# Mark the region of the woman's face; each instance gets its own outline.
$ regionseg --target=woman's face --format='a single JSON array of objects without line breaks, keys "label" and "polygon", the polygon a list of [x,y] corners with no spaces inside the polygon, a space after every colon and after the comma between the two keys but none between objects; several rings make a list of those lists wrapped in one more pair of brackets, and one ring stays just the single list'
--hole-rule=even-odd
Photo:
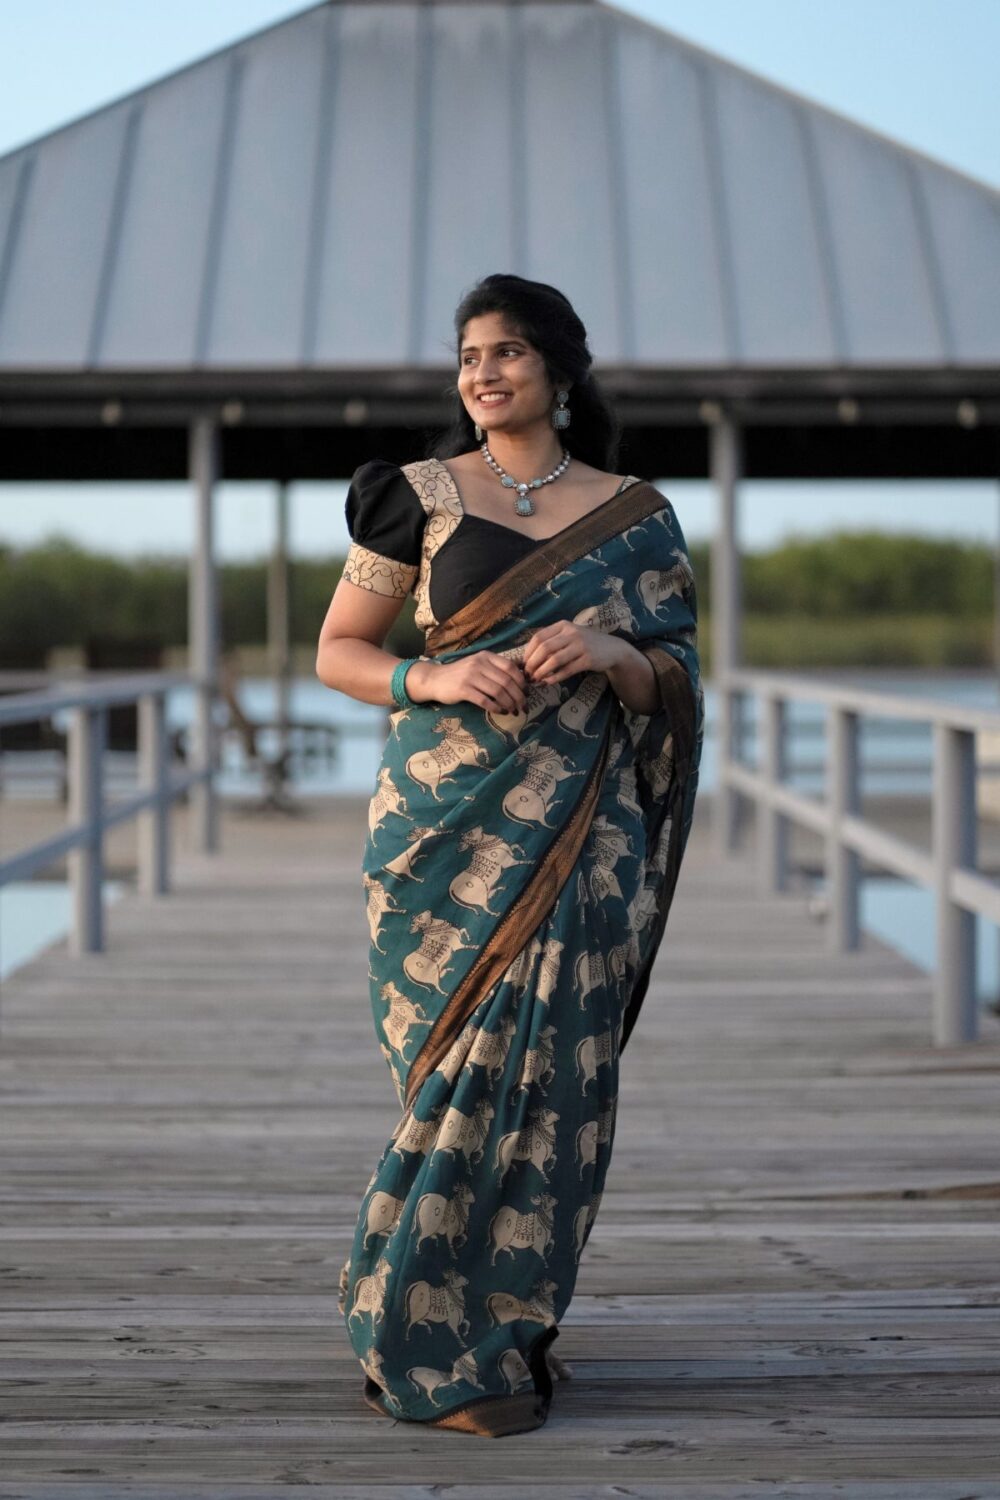
[{"label": "woman's face", "polygon": [[519,430],[541,421],[549,422],[555,388],[547,374],[542,354],[497,313],[487,313],[469,320],[463,332],[459,352],[458,389],[469,416],[487,432]]}]

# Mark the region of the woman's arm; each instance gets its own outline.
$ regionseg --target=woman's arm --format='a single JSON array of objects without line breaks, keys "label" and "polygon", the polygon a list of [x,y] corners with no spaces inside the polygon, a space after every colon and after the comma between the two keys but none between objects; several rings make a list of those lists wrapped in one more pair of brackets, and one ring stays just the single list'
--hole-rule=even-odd
[{"label": "woman's arm", "polygon": [[[345,579],[337,585],[320,632],[315,668],[316,674],[325,685],[364,702],[388,706],[393,704],[390,688],[392,673],[401,658],[381,648],[381,644],[403,606],[404,600],[361,589]],[[415,668],[407,677],[407,687],[412,697],[416,674]]]},{"label": "woman's arm", "polygon": [[626,708],[641,714],[651,714],[660,707],[660,696],[654,668],[648,657],[630,643],[618,637],[608,637],[620,650],[620,662],[608,670],[607,675],[612,689]]},{"label": "woman's arm", "polygon": [[[364,589],[346,579],[339,580],[321,629],[315,666],[316,674],[325,685],[366,703],[395,706],[390,686],[393,673],[402,658],[381,648],[383,641],[405,600]],[[413,700],[446,703],[469,701],[488,709],[517,713],[525,708],[524,678],[520,666],[492,652],[481,651],[443,666],[431,661],[416,661],[406,674],[406,691]]]}]

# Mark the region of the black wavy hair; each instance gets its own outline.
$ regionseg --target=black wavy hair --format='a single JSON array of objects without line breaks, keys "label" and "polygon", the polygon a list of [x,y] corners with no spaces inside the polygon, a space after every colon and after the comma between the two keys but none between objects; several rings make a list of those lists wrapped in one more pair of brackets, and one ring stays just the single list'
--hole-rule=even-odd
[{"label": "black wavy hair", "polygon": [[[570,388],[571,426],[557,434],[570,454],[601,470],[615,471],[621,432],[618,417],[590,370],[592,361],[584,325],[565,295],[549,284],[499,272],[484,277],[463,295],[454,315],[456,363],[460,365],[461,340],[466,326],[473,317],[496,312],[543,356],[548,375],[557,387],[564,383]],[[432,439],[427,456],[445,459],[478,447],[472,421],[454,385],[447,392],[453,408],[451,423]]]}]

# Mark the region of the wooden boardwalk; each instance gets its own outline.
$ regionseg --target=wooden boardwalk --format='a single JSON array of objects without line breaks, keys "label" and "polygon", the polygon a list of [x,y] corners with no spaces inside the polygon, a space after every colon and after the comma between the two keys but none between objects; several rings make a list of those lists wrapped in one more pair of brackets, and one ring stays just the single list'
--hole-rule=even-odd
[{"label": "wooden boardwalk", "polygon": [[179,854],[173,895],[155,904],[130,896],[109,910],[109,952],[76,959],[57,946],[2,986],[0,1050],[2,1397],[0,1496],[5,1500],[208,1500],[547,1497],[846,1497],[850,1500],[966,1500],[1000,1496],[1000,1023],[987,1016],[980,1045],[940,1052],[929,1045],[929,980],[873,941],[858,955],[831,957],[802,896],[760,897],[751,864],[716,860],[707,843],[703,802],[652,989],[624,1060],[618,1130],[606,1193],[557,1349],[575,1367],[541,1431],[490,1441],[384,1421],[361,1402],[359,1370],[336,1307],[336,1283],[365,1183],[399,1113],[369,1017],[360,860],[364,807],[357,801],[313,805],[301,820],[227,811],[220,857]]}]

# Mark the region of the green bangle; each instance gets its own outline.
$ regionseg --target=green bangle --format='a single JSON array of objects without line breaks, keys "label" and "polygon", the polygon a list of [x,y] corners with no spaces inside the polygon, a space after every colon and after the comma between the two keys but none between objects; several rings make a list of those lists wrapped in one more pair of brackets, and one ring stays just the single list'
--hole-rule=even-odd
[{"label": "green bangle", "polygon": [[414,707],[416,700],[412,699],[405,688],[405,678],[409,668],[421,658],[408,658],[400,661],[393,672],[390,685],[390,689],[393,700],[400,707]]}]

